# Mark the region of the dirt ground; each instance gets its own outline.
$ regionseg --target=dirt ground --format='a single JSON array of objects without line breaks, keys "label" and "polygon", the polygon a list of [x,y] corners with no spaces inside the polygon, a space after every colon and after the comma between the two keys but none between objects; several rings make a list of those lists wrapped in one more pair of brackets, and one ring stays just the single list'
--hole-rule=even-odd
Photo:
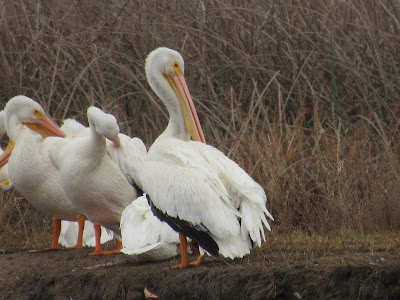
[{"label": "dirt ground", "polygon": [[395,248],[370,251],[351,250],[314,253],[288,250],[274,252],[270,250],[254,249],[250,256],[232,261],[221,258],[207,258],[205,264],[199,267],[181,270],[165,268],[178,262],[177,258],[157,263],[137,263],[129,256],[123,254],[99,256],[87,256],[92,247],[78,250],[55,250],[33,253],[22,251],[0,254],[0,299],[144,299],[145,288],[162,299],[381,299],[400,299],[400,267],[399,250]]}]

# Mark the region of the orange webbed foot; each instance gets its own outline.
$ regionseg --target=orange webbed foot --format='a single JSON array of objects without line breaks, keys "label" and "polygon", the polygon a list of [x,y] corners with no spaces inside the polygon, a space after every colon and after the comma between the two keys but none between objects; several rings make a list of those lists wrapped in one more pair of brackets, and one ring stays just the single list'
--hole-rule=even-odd
[{"label": "orange webbed foot", "polygon": [[198,266],[203,262],[205,258],[204,255],[200,255],[199,258],[192,262],[185,263],[181,263],[177,265],[169,267],[171,269],[180,269],[190,267],[194,267]]}]

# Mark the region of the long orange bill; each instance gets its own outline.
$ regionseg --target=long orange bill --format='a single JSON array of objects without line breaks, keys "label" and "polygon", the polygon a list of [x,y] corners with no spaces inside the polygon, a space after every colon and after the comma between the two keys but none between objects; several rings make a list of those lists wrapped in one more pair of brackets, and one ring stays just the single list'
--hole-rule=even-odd
[{"label": "long orange bill", "polygon": [[173,76],[164,75],[164,76],[174,90],[179,100],[183,114],[186,128],[188,132],[191,136],[193,140],[198,141],[205,143],[204,135],[194,104],[191,95],[189,91],[184,77],[182,73],[178,72]]},{"label": "long orange bill", "polygon": [[51,119],[44,115],[41,119],[40,123],[34,123],[24,122],[22,123],[30,129],[38,133],[44,138],[51,136],[62,137],[66,137],[66,135]]},{"label": "long orange bill", "polygon": [[[192,123],[195,125],[198,137],[201,142],[205,143],[205,139],[203,131],[199,120],[198,115],[193,102],[191,95],[189,91],[184,77],[182,73],[181,73],[176,76],[178,77],[173,77],[174,80],[177,86],[185,100],[186,107],[190,114]],[[194,139],[196,138],[191,137]]]},{"label": "long orange bill", "polygon": [[0,157],[0,168],[1,168],[6,164],[7,164],[9,158],[11,154],[14,147],[14,142],[10,139],[8,144],[2,155]]}]

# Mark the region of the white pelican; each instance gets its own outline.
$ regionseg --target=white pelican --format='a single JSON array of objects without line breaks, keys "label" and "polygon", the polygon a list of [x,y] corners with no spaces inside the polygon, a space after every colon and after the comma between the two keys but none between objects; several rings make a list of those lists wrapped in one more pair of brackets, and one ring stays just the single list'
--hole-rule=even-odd
[{"label": "white pelican", "polygon": [[[135,200],[128,206],[124,210],[121,217],[121,231],[123,248],[121,252],[133,256],[136,260],[141,262],[148,261],[155,261],[166,260],[179,254],[178,248],[179,242],[179,237],[177,232],[172,229],[169,225],[159,220],[151,211],[145,194]],[[189,252],[193,249],[189,247]]]},{"label": "white pelican", "polygon": [[266,196],[264,191],[244,170],[218,150],[204,143],[204,137],[196,111],[184,78],[184,61],[179,53],[167,48],[158,48],[149,54],[145,66],[146,76],[150,86],[161,99],[167,108],[170,118],[167,128],[156,140],[149,150],[141,172],[141,181],[144,192],[148,194],[148,200],[155,215],[167,223],[176,231],[180,233],[181,249],[181,264],[174,267],[182,268],[201,263],[203,255],[195,262],[189,263],[186,254],[186,235],[195,241],[210,254],[215,255],[219,253],[226,257],[242,257],[250,252],[253,242],[259,247],[265,238],[263,225],[270,230],[266,216],[273,219],[266,207]]},{"label": "white pelican", "polygon": [[[94,107],[90,107],[87,112],[90,129],[90,134],[76,138],[66,144],[60,152],[52,153],[53,161],[57,161],[60,172],[62,185],[68,196],[88,220],[98,225],[104,226],[119,235],[120,220],[122,212],[132,201],[138,197],[138,193],[134,187],[130,184],[118,165],[107,154],[107,138],[113,142],[114,147],[118,148],[121,144],[118,125],[114,116],[106,114],[99,109]],[[100,243],[101,230],[99,226],[95,226],[96,236],[96,248],[93,254],[110,253],[114,253],[117,251],[102,251]]]},{"label": "white pelican", "polygon": [[[113,143],[107,140],[107,153],[110,157],[119,167],[130,183],[135,185],[138,180],[136,175],[147,152],[144,144],[139,138],[132,138],[120,133],[118,136],[121,143],[121,147],[116,148]],[[61,221],[61,231],[59,241],[60,244],[66,247],[71,247],[77,236],[77,225],[75,222],[65,221]],[[79,137],[90,136],[90,128],[84,126],[78,122],[72,119],[65,119],[62,127],[63,131],[67,132],[68,137]],[[93,226],[89,226],[89,223],[93,225],[90,221],[86,221],[84,226],[85,230],[83,234],[83,246],[96,246],[95,241],[95,231],[93,230]],[[102,244],[113,239],[114,235],[113,232],[101,226],[101,234],[100,243]]]},{"label": "white pelican", "polygon": [[[0,168],[8,161],[8,167],[9,177],[15,187],[24,197],[29,202],[36,208],[54,217],[53,226],[53,233],[51,249],[55,249],[59,248],[58,242],[61,226],[61,219],[68,220],[78,220],[80,224],[84,223],[79,211],[74,208],[71,202],[66,195],[60,184],[60,178],[58,170],[53,165],[48,154],[48,141],[44,138],[53,135],[61,137],[65,137],[65,133],[59,129],[57,125],[50,120],[45,114],[41,106],[31,99],[25,96],[16,96],[9,100],[5,108],[5,126],[10,139],[9,144],[0,159]],[[76,246],[78,249],[82,244],[82,239],[78,239]]]}]

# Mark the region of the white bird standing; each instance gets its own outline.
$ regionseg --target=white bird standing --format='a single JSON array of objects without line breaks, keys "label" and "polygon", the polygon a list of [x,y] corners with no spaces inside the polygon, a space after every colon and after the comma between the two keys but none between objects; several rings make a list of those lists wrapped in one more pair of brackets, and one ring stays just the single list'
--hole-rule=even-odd
[{"label": "white bird standing", "polygon": [[158,48],[149,54],[145,67],[147,80],[154,91],[161,99],[167,108],[170,116],[167,128],[156,140],[149,150],[141,172],[141,182],[153,212],[159,219],[166,222],[179,233],[181,249],[181,264],[174,266],[180,268],[201,264],[203,255],[195,262],[189,263],[186,251],[186,235],[195,241],[210,254],[215,255],[219,253],[226,257],[242,257],[250,252],[253,242],[258,246],[265,237],[263,225],[270,230],[266,216],[273,219],[266,207],[266,196],[264,190],[241,168],[217,149],[205,144],[203,132],[192,100],[184,78],[184,61],[179,53],[167,48]]},{"label": "white bird standing", "polygon": [[[107,153],[110,157],[120,168],[122,172],[131,184],[135,185],[138,178],[136,175],[147,152],[145,145],[139,138],[132,138],[120,133],[118,136],[121,143],[120,147],[116,148],[113,143],[107,139]],[[77,236],[77,225],[75,222],[63,221],[61,223],[61,231],[59,241],[61,245],[68,247],[72,246]],[[86,137],[90,136],[90,127],[86,127],[72,119],[66,119],[61,129],[67,133],[68,137]],[[85,230],[83,234],[83,246],[96,246],[96,233],[93,228],[93,224],[89,221],[85,221]],[[101,226],[101,234],[100,243],[102,244],[113,239],[114,235],[113,232]],[[88,226],[90,222],[92,226]],[[132,229],[128,232],[132,233]]]},{"label": "white bird standing", "polygon": [[[118,165],[113,161],[107,153],[107,138],[113,142],[116,148],[120,147],[121,143],[119,136],[119,128],[113,115],[106,114],[99,109],[94,107],[90,107],[87,113],[91,134],[76,138],[64,146],[60,152],[52,153],[53,161],[57,161],[61,176],[61,181],[64,189],[68,196],[83,214],[89,220],[95,224],[103,226],[111,230],[118,235],[120,234],[119,227],[122,212],[139,194],[135,188],[130,184]],[[96,236],[96,248],[93,254],[110,253],[114,253],[118,251],[102,251],[100,243],[101,230],[99,226],[95,226]]]},{"label": "white bird standing", "polygon": [[[10,99],[5,108],[5,124],[8,135],[10,139],[9,144],[0,159],[0,168],[8,161],[8,167],[9,177],[15,187],[24,197],[29,202],[36,208],[54,217],[53,226],[53,233],[51,249],[59,249],[58,240],[61,228],[61,219],[68,220],[78,220],[80,224],[84,221],[80,216],[79,211],[74,207],[61,186],[59,172],[53,165],[48,154],[48,145],[46,137],[51,136],[66,137],[65,133],[53,122],[46,116],[41,106],[31,99],[25,96],[17,96]],[[78,239],[76,247],[82,247],[82,240]]]}]

